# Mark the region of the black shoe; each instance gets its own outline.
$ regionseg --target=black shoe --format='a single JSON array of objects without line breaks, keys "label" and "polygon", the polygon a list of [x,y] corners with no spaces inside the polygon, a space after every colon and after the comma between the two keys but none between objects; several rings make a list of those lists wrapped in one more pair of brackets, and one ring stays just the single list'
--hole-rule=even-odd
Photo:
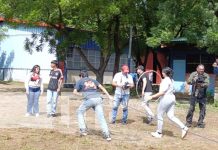
[{"label": "black shoe", "polygon": [[192,123],[190,123],[186,122],[186,125],[189,129],[192,125]]},{"label": "black shoe", "polygon": [[115,124],[115,121],[111,120],[113,121],[110,121],[110,124]]},{"label": "black shoe", "polygon": [[51,114],[52,117],[56,117],[58,115],[54,114]]},{"label": "black shoe", "polygon": [[127,125],[127,121],[123,121],[122,123],[123,125]]},{"label": "black shoe", "polygon": [[154,119],[155,118],[150,118],[149,116],[146,120],[147,125],[148,124],[151,124]]},{"label": "black shoe", "polygon": [[197,127],[200,128],[205,128],[205,124],[197,124]]}]

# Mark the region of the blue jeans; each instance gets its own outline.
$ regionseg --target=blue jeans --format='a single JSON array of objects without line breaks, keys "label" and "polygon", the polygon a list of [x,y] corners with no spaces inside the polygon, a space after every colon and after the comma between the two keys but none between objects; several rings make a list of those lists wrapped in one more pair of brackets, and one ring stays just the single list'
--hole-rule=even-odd
[{"label": "blue jeans", "polygon": [[122,122],[125,123],[127,122],[128,112],[128,108],[129,94],[125,94],[123,95],[119,94],[115,94],[114,98],[114,102],[112,112],[112,121],[114,122],[116,119],[117,114],[119,105],[121,104],[123,109],[123,115]]},{"label": "blue jeans", "polygon": [[33,88],[29,88],[29,94],[27,96],[28,100],[27,107],[27,113],[32,114],[40,113],[39,112],[39,102],[38,104],[39,100],[39,97],[41,92],[40,89],[36,90],[37,91],[31,90]]},{"label": "blue jeans", "polygon": [[56,109],[58,97],[58,92],[56,91],[47,90],[47,114],[55,114],[56,113]]},{"label": "blue jeans", "polygon": [[102,130],[106,135],[109,134],[109,130],[104,116],[102,104],[102,99],[100,98],[91,98],[89,99],[84,100],[82,104],[79,107],[77,111],[78,122],[80,130],[84,130],[86,129],[86,125],[84,119],[84,113],[92,107],[95,112],[99,122]]}]

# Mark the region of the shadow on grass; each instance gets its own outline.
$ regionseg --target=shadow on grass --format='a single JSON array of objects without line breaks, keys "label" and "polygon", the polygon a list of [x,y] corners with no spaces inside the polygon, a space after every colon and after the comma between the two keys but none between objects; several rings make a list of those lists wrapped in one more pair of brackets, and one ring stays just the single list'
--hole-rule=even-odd
[{"label": "shadow on grass", "polygon": [[[135,122],[135,120],[129,119],[127,120],[127,124],[131,124]],[[118,119],[117,121],[116,119],[116,123],[122,123],[122,119]]]},{"label": "shadow on grass", "polygon": [[9,85],[10,85],[10,82],[8,81],[1,81],[0,79],[0,84]]},{"label": "shadow on grass", "polygon": [[149,122],[148,118],[143,116],[139,117],[144,121],[142,122],[150,126],[157,126],[153,123],[156,121]]},{"label": "shadow on grass", "polygon": [[166,135],[171,137],[175,137],[172,131],[167,130],[163,130],[163,135]]}]

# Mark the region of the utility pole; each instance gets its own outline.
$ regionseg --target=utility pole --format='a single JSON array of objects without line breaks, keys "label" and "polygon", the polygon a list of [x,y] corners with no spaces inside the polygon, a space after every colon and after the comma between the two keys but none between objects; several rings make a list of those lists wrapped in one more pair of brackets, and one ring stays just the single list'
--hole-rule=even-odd
[{"label": "utility pole", "polygon": [[130,28],[130,32],[129,41],[129,45],[128,58],[128,66],[130,70],[131,62],[131,56],[132,42],[132,28],[133,28],[131,24]]}]

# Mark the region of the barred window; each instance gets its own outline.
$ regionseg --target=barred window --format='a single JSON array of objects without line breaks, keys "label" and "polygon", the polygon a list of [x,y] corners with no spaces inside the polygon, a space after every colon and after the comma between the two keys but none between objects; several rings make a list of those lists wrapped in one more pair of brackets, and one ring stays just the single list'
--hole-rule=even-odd
[{"label": "barred window", "polygon": [[208,73],[213,73],[213,69],[212,65],[215,60],[215,56],[214,55],[204,54],[193,54],[191,55],[187,55],[186,58],[186,72],[188,73],[192,73],[190,72],[196,71],[196,67],[200,64],[203,64],[205,67],[205,72]]},{"label": "barred window", "polygon": [[[66,58],[66,65],[67,69],[76,69],[74,70],[87,69],[88,71],[88,68],[85,63],[83,59],[80,56],[77,51],[72,51],[74,50],[70,51],[69,51]],[[98,68],[100,64],[100,51],[96,50],[83,50],[84,54],[86,55],[88,59],[95,68]],[[105,71],[112,72],[114,69],[115,54],[112,54],[109,61]],[[122,64],[127,64],[128,62],[127,54],[122,54],[120,60],[120,66],[119,66],[120,68]],[[130,69],[131,71],[135,71],[135,64],[132,60]]]}]

